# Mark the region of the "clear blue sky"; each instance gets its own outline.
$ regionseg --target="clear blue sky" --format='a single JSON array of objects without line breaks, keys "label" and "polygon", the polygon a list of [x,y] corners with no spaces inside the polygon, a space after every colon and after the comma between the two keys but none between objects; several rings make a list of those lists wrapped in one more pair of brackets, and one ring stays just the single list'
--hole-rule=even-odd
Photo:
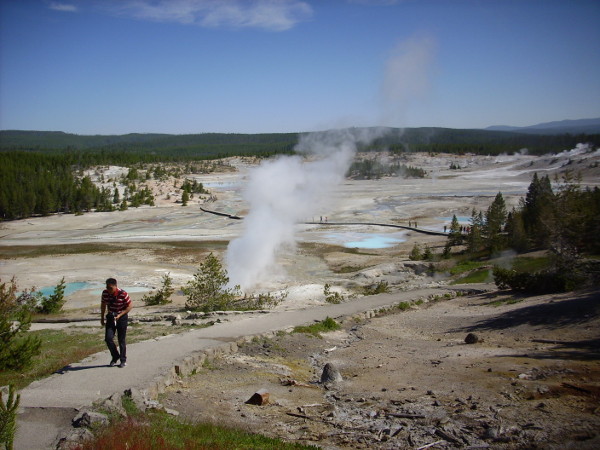
[{"label": "clear blue sky", "polygon": [[0,129],[56,130],[81,134],[241,132],[245,133],[307,131],[346,126],[438,126],[458,128],[481,128],[493,125],[524,126],[554,120],[600,117],[600,0],[205,0],[0,0]]}]

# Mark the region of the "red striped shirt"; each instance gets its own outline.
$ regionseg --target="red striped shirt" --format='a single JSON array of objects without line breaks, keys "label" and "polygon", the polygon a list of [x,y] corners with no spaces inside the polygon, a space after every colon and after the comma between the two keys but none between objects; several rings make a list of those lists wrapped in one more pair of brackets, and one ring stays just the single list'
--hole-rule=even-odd
[{"label": "red striped shirt", "polygon": [[102,304],[107,305],[109,311],[118,314],[125,310],[131,303],[131,300],[127,292],[119,288],[115,296],[111,294],[105,289],[102,293]]}]

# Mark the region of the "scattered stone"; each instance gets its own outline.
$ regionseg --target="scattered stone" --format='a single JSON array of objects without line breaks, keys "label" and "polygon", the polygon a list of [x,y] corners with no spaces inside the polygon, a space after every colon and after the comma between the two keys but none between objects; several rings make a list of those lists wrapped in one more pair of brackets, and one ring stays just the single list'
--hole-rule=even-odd
[{"label": "scattered stone", "polygon": [[324,367],[321,377],[321,383],[332,383],[342,381],[343,379],[338,369],[331,363],[327,363]]},{"label": "scattered stone", "polygon": [[269,401],[270,394],[269,393],[266,389],[261,389],[252,395],[250,399],[248,399],[245,403],[247,404],[261,406],[265,405],[270,402]]},{"label": "scattered stone", "polygon": [[56,447],[56,448],[61,450],[81,448],[81,443],[84,441],[93,439],[94,436],[90,430],[86,428],[76,428],[71,430],[68,434],[60,439]]},{"label": "scattered stone", "polygon": [[144,402],[146,409],[150,409],[163,410],[165,409],[163,405],[159,402],[155,400],[145,400]]},{"label": "scattered stone", "polygon": [[479,343],[479,338],[476,334],[472,333],[468,333],[466,337],[465,338],[465,343],[468,344],[476,344],[478,341]]},{"label": "scattered stone", "polygon": [[167,408],[164,409],[167,414],[174,416],[179,416],[180,414],[179,412],[173,409]]},{"label": "scattered stone", "polygon": [[103,426],[108,425],[109,421],[107,415],[97,412],[93,411],[83,410],[72,420],[73,427],[80,428],[84,427],[88,428],[97,425]]},{"label": "scattered stone", "polygon": [[102,402],[99,406],[104,409],[110,412],[119,414],[123,417],[126,417],[126,412],[122,405],[121,394],[115,393],[109,397]]}]

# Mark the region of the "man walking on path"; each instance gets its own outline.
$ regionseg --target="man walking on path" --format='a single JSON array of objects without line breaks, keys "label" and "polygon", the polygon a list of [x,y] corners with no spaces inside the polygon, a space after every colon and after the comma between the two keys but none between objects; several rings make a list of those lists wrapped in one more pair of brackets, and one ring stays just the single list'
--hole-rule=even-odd
[{"label": "man walking on path", "polygon": [[[102,292],[101,307],[101,323],[105,328],[105,341],[110,351],[112,358],[109,365],[112,367],[120,360],[119,368],[126,367],[126,336],[128,321],[128,314],[134,306],[127,292],[118,288],[116,279],[110,278],[106,280],[106,289]],[[119,351],[114,342],[114,337],[116,331],[118,337]]]}]

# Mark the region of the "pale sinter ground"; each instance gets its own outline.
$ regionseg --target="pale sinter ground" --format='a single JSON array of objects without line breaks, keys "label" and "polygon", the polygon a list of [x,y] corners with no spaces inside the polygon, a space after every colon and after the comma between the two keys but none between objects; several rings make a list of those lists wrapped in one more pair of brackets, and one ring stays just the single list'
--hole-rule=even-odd
[{"label": "pale sinter ground", "polygon": [[[484,342],[469,347],[462,344],[465,335],[478,321],[520,310],[530,303],[491,307],[487,297],[464,297],[417,310],[347,326],[324,341],[295,335],[258,348],[250,346],[239,355],[214,364],[220,368],[184,382],[189,385],[164,400],[189,417],[220,418],[229,423],[256,423],[255,431],[277,433],[284,437],[318,440],[319,445],[417,447],[439,440],[454,446],[445,431],[465,445],[485,443],[494,446],[520,447],[544,438],[550,446],[575,439],[579,447],[594,443],[598,422],[597,397],[597,310],[593,308],[585,319],[555,326],[527,322],[477,329]],[[204,254],[212,251],[222,256],[228,241],[241,233],[243,222],[203,213],[198,206],[244,216],[248,210],[240,194],[252,161],[232,159],[233,170],[193,176],[208,187],[213,197],[195,197],[187,208],[175,203],[176,191],[166,200],[172,185],[156,186],[157,207],[143,207],[121,212],[50,216],[0,224],[0,246],[5,256],[0,262],[0,277],[4,280],[16,276],[20,288],[54,286],[64,275],[66,282],[100,283],[69,296],[66,308],[71,317],[96,317],[100,287],[105,277],[114,276],[132,293],[138,317],[159,310],[180,310],[186,299],[178,292],[172,305],[162,308],[145,308],[140,298],[168,272],[178,287],[190,280]],[[331,208],[305,220],[318,222],[321,215],[331,222],[418,223],[419,227],[441,231],[451,215],[470,216],[472,209],[485,210],[500,190],[510,210],[523,196],[534,172],[552,175],[564,166],[582,171],[584,185],[598,185],[597,155],[564,155],[560,157],[519,157],[507,158],[407,155],[405,163],[429,170],[427,179],[346,180],[335,193]],[[277,308],[294,309],[324,304],[323,285],[327,283],[348,296],[358,287],[385,279],[394,291],[443,284],[445,279],[426,276],[424,264],[409,264],[406,257],[415,243],[428,244],[439,253],[446,238],[371,226],[346,226],[298,225],[298,250],[280,255],[281,272],[259,287],[259,291],[287,290],[288,296]],[[306,383],[317,380],[325,360],[338,364],[346,381],[330,390],[279,386],[286,369],[272,370],[262,362],[242,357],[266,351],[277,354],[273,347],[281,345],[284,367],[294,360],[290,375]],[[389,248],[348,251],[342,244],[357,237],[356,233],[386,235],[405,240]],[[242,405],[255,390],[268,386],[275,404],[264,409]],[[386,411],[425,415],[424,419],[385,418]],[[335,423],[333,436],[331,424],[284,415],[300,408],[300,414]],[[40,256],[24,257],[22,249],[41,249],[45,246],[56,246]],[[579,342],[580,350],[571,350],[564,342]],[[89,246],[84,250],[70,251],[77,244]],[[463,169],[448,170],[451,161]],[[538,343],[535,338],[555,343]],[[547,298],[533,301],[546,304]]]}]

